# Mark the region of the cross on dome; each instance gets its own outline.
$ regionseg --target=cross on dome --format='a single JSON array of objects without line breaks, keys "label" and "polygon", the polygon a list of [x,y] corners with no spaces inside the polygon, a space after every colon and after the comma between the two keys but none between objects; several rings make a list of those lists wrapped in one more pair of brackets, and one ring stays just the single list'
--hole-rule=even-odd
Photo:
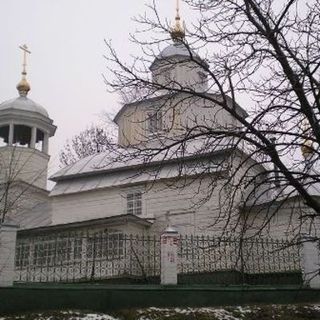
[{"label": "cross on dome", "polygon": [[170,33],[171,36],[174,42],[176,42],[183,41],[183,40],[185,36],[185,32],[184,28],[181,23],[180,12],[180,5],[179,0],[176,0],[176,11],[175,24]]},{"label": "cross on dome", "polygon": [[23,97],[27,96],[27,95],[31,88],[26,78],[27,72],[26,73],[27,59],[27,54],[31,54],[31,53],[28,49],[27,45],[19,46],[19,47],[23,52],[23,65],[22,63],[23,68],[22,73],[22,78],[19,83],[18,83],[16,88],[18,89],[19,95]]}]

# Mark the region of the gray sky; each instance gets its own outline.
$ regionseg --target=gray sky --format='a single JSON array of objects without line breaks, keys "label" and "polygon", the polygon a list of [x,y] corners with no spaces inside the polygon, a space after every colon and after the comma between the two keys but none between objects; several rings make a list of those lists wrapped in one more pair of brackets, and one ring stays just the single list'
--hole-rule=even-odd
[{"label": "gray sky", "polygon": [[[18,46],[26,43],[32,52],[28,62],[28,79],[32,88],[28,96],[46,108],[58,129],[55,136],[50,142],[50,151],[51,155],[50,174],[59,168],[58,154],[66,139],[71,137],[92,123],[97,122],[102,111],[114,113],[120,108],[118,96],[107,93],[101,74],[106,71],[106,62],[103,57],[106,52],[103,39],[111,39],[114,46],[124,58],[136,52],[137,48],[128,41],[129,33],[135,32],[137,25],[131,18],[147,11],[145,6],[146,0],[116,0],[0,0],[0,101],[11,99],[18,95],[15,87],[20,79],[22,56]],[[175,13],[175,0],[160,0],[158,5],[161,16],[173,20]],[[190,13],[186,8],[182,8],[182,15],[187,20]]]}]

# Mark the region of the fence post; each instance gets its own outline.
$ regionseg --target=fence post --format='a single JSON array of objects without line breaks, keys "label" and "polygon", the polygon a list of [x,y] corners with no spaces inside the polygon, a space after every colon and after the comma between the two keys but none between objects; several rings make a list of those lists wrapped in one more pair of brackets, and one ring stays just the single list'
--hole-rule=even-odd
[{"label": "fence post", "polygon": [[18,226],[14,225],[6,224],[0,224],[0,287],[12,286],[14,281],[15,273],[15,265],[14,265],[16,245],[16,238]]},{"label": "fence post", "polygon": [[178,245],[179,235],[177,231],[171,227],[169,227],[161,234],[161,285],[177,285],[177,261]]},{"label": "fence post", "polygon": [[304,285],[308,286],[311,288],[315,288],[320,289],[320,256],[319,239],[312,237],[308,235],[303,235],[301,238],[302,247],[301,250],[301,264],[303,276],[303,281]]}]

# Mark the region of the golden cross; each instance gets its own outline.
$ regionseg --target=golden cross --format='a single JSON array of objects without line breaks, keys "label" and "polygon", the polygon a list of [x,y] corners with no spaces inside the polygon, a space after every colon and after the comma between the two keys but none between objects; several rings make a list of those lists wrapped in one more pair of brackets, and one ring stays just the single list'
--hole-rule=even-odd
[{"label": "golden cross", "polygon": [[176,19],[180,19],[180,15],[179,10],[180,12],[179,4],[179,0],[176,0]]},{"label": "golden cross", "polygon": [[25,75],[27,74],[26,70],[27,62],[27,53],[30,54],[32,53],[28,50],[28,48],[26,44],[22,45],[24,46],[19,46],[19,47],[23,52],[23,69],[22,74]]}]

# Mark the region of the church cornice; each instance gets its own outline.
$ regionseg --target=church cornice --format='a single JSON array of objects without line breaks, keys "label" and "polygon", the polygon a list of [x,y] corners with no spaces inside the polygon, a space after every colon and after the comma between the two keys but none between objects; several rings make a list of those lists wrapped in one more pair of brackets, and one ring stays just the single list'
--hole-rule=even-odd
[{"label": "church cornice", "polygon": [[53,123],[53,120],[45,117],[35,112],[28,111],[24,111],[13,109],[8,109],[4,110],[0,110],[0,126],[7,124],[11,122],[17,124],[21,124],[31,126],[35,126],[50,134],[50,137],[54,135],[57,128]]}]

